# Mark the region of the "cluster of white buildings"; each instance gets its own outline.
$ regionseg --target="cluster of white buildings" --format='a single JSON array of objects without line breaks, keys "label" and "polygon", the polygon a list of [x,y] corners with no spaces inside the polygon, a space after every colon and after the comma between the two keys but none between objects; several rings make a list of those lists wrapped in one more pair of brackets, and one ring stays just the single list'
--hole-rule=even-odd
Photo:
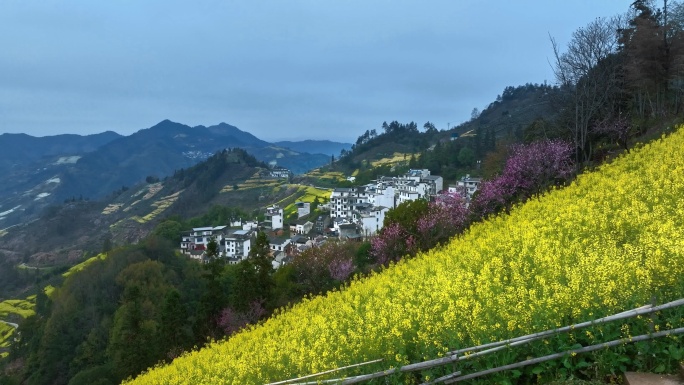
[{"label": "cluster of white buildings", "polygon": [[[227,263],[234,264],[247,258],[256,236],[256,232],[260,229],[270,234],[270,248],[274,258],[274,268],[286,263],[293,253],[326,242],[322,234],[331,231],[337,234],[340,239],[359,239],[376,234],[382,228],[386,213],[391,209],[402,203],[419,199],[429,200],[444,189],[442,176],[430,175],[429,169],[411,170],[403,176],[393,177],[381,177],[364,186],[334,189],[331,194],[329,203],[318,207],[330,209],[330,218],[322,214],[315,219],[310,219],[311,204],[307,202],[296,202],[298,220],[285,224],[284,209],[276,205],[267,207],[265,211],[265,221],[260,223],[253,221],[236,221],[227,226],[205,227],[194,228],[183,233],[180,248],[182,252],[196,259],[205,260],[207,247],[213,238],[218,244],[218,257],[226,259]],[[471,178],[468,174],[454,185],[448,185],[448,192],[460,194],[469,200],[481,184],[481,178]],[[283,237],[283,230],[289,227],[291,237]]]},{"label": "cluster of white buildings", "polygon": [[[269,235],[269,246],[273,259],[273,267],[277,268],[288,262],[294,252],[299,252],[324,242],[324,237],[311,238],[303,235],[311,232],[314,227],[322,229],[321,217],[314,222],[303,219],[289,225],[291,237],[282,236],[284,227],[284,210],[280,207],[276,205],[265,208],[265,221],[260,223],[253,221],[244,222],[240,220],[231,222],[230,226],[198,227],[182,233],[180,247],[181,252],[197,260],[206,261],[208,244],[213,240],[217,243],[218,250],[217,257],[223,259],[229,264],[236,264],[243,260],[247,259],[258,230],[266,231]],[[298,217],[307,216],[310,212],[310,203],[302,202],[297,202]]]},{"label": "cluster of white buildings", "polygon": [[411,170],[403,176],[393,177],[381,177],[364,186],[348,188],[337,188],[331,194],[329,206],[335,229],[339,233],[341,238],[353,238],[351,225],[355,225],[357,230],[356,236],[369,236],[375,234],[382,228],[386,212],[404,202],[420,199],[429,199],[443,190],[443,180],[441,176],[431,175],[429,169]]},{"label": "cluster of white buildings", "polygon": [[207,248],[212,239],[217,243],[218,249],[218,257],[226,259],[228,263],[234,264],[246,258],[249,254],[255,234],[255,222],[249,222],[239,229],[232,229],[227,226],[203,227],[194,228],[181,234],[181,241],[180,248],[182,252],[195,259],[202,259],[205,257]]}]

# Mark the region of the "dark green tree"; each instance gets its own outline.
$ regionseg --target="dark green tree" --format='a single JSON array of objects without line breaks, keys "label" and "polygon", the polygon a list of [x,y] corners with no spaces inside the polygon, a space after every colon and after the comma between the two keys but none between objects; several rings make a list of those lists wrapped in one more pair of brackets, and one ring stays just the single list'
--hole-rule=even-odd
[{"label": "dark green tree", "polygon": [[438,132],[438,131],[434,125],[434,124],[428,121],[424,125],[425,133],[429,134],[433,134]]},{"label": "dark green tree", "polygon": [[116,312],[107,353],[111,358],[117,376],[121,379],[141,372],[153,364],[155,355],[153,350],[157,343],[156,338],[158,323],[151,319],[147,319],[143,314],[143,301],[141,289],[137,284],[127,287],[124,297],[124,303]]},{"label": "dark green tree", "polygon": [[206,255],[209,260],[213,260],[219,257],[219,246],[217,242],[216,241],[215,237],[212,237],[208,243],[205,251]]},{"label": "dark green tree", "polygon": [[166,220],[157,225],[153,232],[153,234],[162,238],[166,239],[174,244],[178,244],[181,239],[182,225],[178,221],[172,220]]},{"label": "dark green tree", "polygon": [[356,251],[354,259],[354,263],[359,271],[364,271],[366,267],[371,263],[371,255],[370,257],[371,245],[369,241],[364,241],[359,247]]},{"label": "dark green tree", "polygon": [[383,227],[388,227],[390,224],[397,223],[410,233],[415,235],[418,220],[428,213],[428,200],[418,199],[416,200],[402,203],[395,208],[389,210],[386,215],[383,223]]},{"label": "dark green tree", "polygon": [[102,253],[106,253],[110,251],[112,248],[112,243],[111,236],[107,235],[104,240],[103,242]]},{"label": "dark green tree", "polygon": [[187,324],[187,314],[182,302],[180,292],[175,289],[171,289],[166,295],[161,313],[160,340],[168,357],[177,357],[189,343],[192,336]]},{"label": "dark green tree", "polygon": [[255,268],[257,281],[257,296],[259,299],[267,301],[270,296],[270,292],[273,285],[272,275],[274,270],[272,262],[273,260],[270,250],[270,242],[265,232],[260,231],[257,235],[254,246],[251,249],[249,255],[250,261]]},{"label": "dark green tree", "polygon": [[473,150],[468,147],[462,147],[458,154],[458,162],[463,166],[471,167],[472,166],[475,159],[475,154]]},{"label": "dark green tree", "polygon": [[162,262],[150,260],[146,260],[141,262],[132,264],[121,271],[116,278],[117,284],[124,287],[121,304],[115,313],[110,334],[110,340],[107,352],[112,362],[115,373],[122,379],[139,373],[153,364],[163,356],[163,351],[159,340],[160,316],[163,304],[160,300],[171,288],[168,282],[170,272],[166,268]]},{"label": "dark green tree", "polygon": [[205,282],[205,289],[202,295],[197,311],[197,315],[194,326],[194,333],[198,338],[207,337],[220,338],[222,335],[221,329],[218,324],[218,318],[222,309],[228,304],[229,293],[224,288],[222,281],[225,265],[221,259],[215,258],[210,258],[208,262],[204,265],[203,281]]},{"label": "dark green tree", "polygon": [[263,302],[268,304],[271,300],[272,289],[274,285],[273,278],[273,273],[272,258],[270,254],[270,244],[266,233],[259,231],[252,247],[251,247],[248,259],[239,263],[237,267],[231,293],[231,302],[235,310],[243,312],[247,311],[253,302]]},{"label": "dark green tree", "polygon": [[257,275],[254,266],[250,260],[243,260],[235,266],[235,279],[231,285],[230,296],[230,303],[233,308],[238,311],[244,312],[248,310],[251,303],[259,298],[259,290],[257,287]]}]

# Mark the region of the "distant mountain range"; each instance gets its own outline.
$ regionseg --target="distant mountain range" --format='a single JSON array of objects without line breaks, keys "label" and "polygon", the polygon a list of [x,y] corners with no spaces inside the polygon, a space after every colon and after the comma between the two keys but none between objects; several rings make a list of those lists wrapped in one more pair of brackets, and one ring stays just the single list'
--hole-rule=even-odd
[{"label": "distant mountain range", "polygon": [[263,162],[288,168],[296,175],[330,162],[330,151],[337,153],[343,148],[350,148],[351,144],[322,141],[311,141],[270,143],[226,123],[207,127],[201,126],[193,127],[165,120],[153,126],[125,137],[113,132],[85,136],[69,135],[34,137],[24,134],[0,134],[0,171],[3,181],[0,185],[0,229],[35,218],[46,206],[72,198],[99,199],[121,189],[143,181],[148,177],[163,178],[181,169],[190,167],[225,148],[242,148]]}]

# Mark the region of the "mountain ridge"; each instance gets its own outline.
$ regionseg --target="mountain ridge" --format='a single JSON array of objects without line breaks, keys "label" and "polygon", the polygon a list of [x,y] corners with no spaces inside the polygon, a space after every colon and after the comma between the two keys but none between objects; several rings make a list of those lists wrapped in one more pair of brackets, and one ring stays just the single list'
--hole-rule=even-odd
[{"label": "mountain ridge", "polygon": [[128,136],[124,136],[111,132],[86,136],[71,134],[37,138],[26,134],[0,134],[0,147],[15,149],[0,154],[0,172],[9,177],[7,183],[0,187],[0,218],[0,229],[37,218],[40,212],[50,205],[72,199],[100,199],[116,191],[143,181],[147,178],[165,178],[178,170],[190,167],[226,148],[242,148],[262,162],[289,168],[295,175],[329,162],[329,155],[312,153],[287,149],[260,139],[250,133],[224,122],[209,126],[191,126],[165,119],[150,127],[142,129]]}]

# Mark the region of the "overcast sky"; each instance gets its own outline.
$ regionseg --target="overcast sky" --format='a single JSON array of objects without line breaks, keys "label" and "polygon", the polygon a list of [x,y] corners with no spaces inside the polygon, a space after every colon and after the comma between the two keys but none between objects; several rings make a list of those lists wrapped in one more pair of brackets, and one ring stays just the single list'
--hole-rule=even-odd
[{"label": "overcast sky", "polygon": [[442,130],[469,119],[472,108],[484,109],[506,86],[555,81],[549,64],[552,55],[549,34],[565,45],[573,31],[598,17],[626,12],[632,0],[598,0],[384,1],[376,0],[168,1],[43,1],[1,0],[0,5],[0,132],[21,132],[39,136],[67,133],[88,134],[111,130],[127,135],[167,119],[193,126],[226,122],[266,140],[313,138],[352,141],[368,129],[379,129],[383,121],[417,122],[421,126],[429,120]]}]

